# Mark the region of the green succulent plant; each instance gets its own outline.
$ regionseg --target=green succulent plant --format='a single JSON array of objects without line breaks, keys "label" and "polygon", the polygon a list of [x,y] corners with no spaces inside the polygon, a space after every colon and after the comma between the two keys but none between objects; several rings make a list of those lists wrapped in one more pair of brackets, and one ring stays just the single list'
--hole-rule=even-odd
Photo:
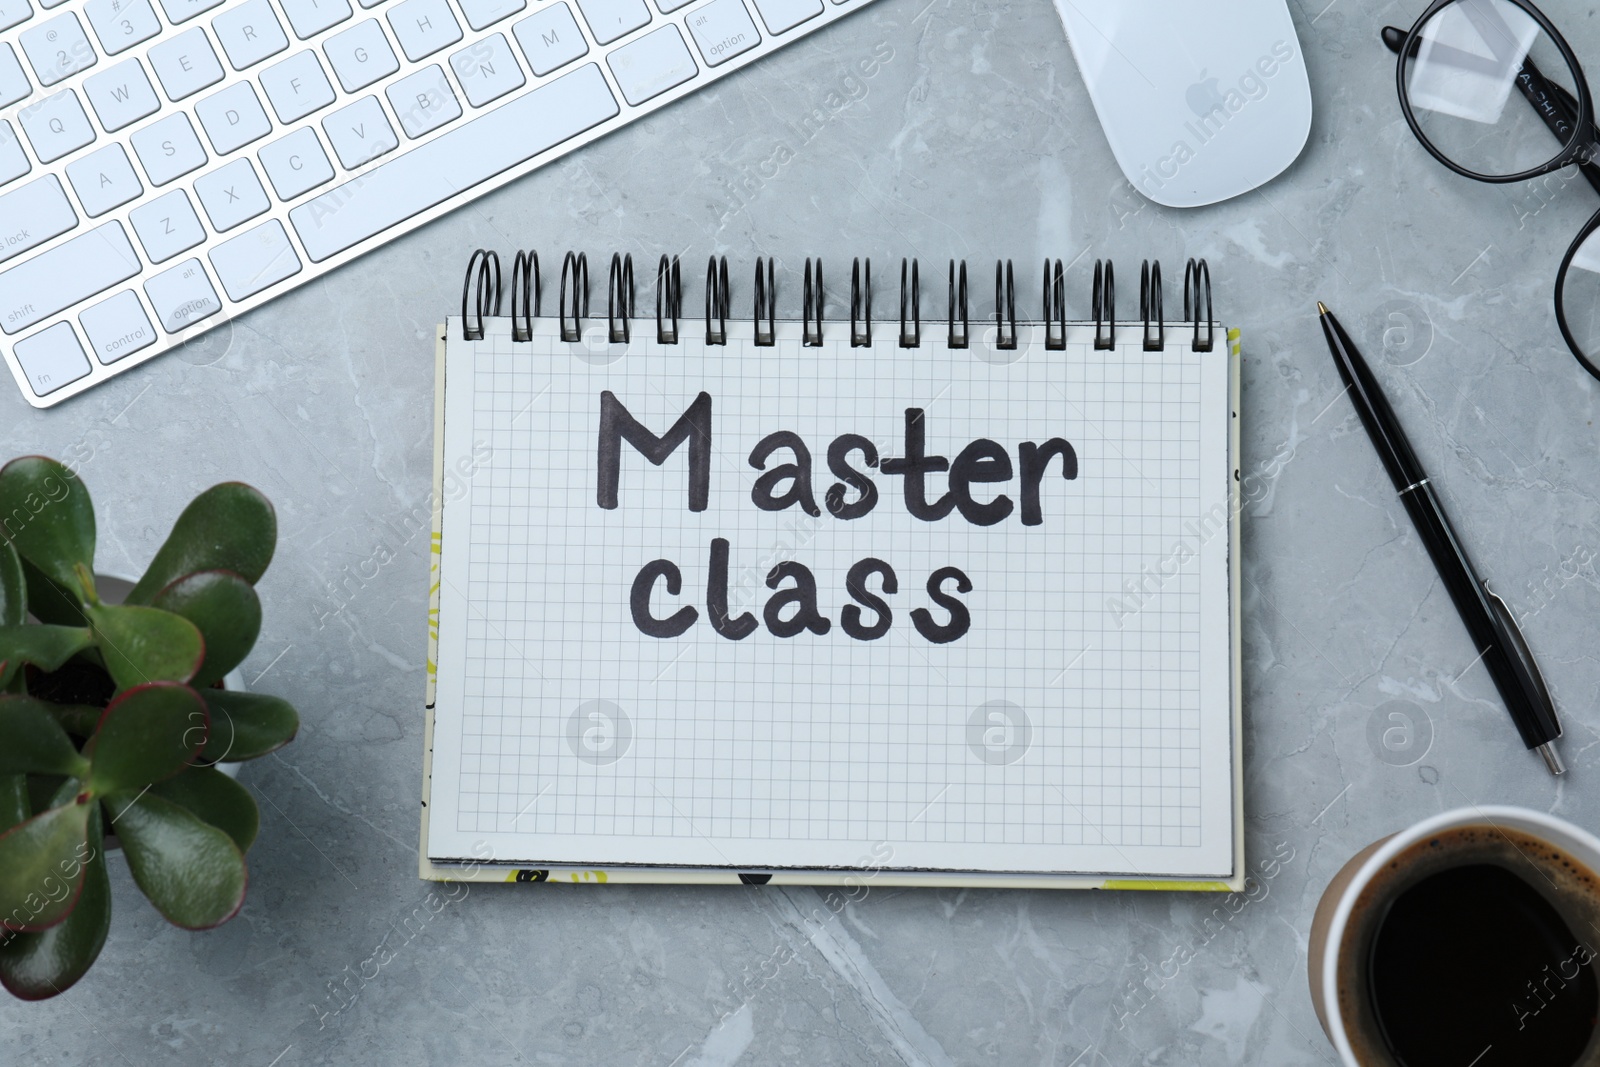
[{"label": "green succulent plant", "polygon": [[249,791],[213,765],[268,754],[294,738],[299,718],[291,705],[276,697],[221,688],[218,682],[250,652],[260,629],[261,606],[253,587],[273,556],[277,528],[271,503],[251,486],[227,482],[200,493],[185,509],[145,573],[120,605],[103,603],[94,582],[95,515],[87,489],[72,471],[50,458],[22,457],[0,468],[0,983],[18,998],[43,999],[66,990],[89,970],[106,940],[112,910],[105,852],[114,834],[135,882],[164,917],[187,930],[213,927],[231,918],[242,905],[248,878],[244,855],[256,835],[260,815]]}]

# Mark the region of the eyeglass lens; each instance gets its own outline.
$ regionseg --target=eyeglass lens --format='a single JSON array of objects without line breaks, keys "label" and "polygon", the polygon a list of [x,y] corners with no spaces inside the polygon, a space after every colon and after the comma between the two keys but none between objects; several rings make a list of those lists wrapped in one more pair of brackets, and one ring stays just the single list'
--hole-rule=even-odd
[{"label": "eyeglass lens", "polygon": [[1573,254],[1563,277],[1558,297],[1573,348],[1592,366],[1600,368],[1600,229],[1585,238]]},{"label": "eyeglass lens", "polygon": [[[1457,0],[1432,15],[1419,31],[1417,45],[1406,58],[1402,83],[1415,120],[1423,136],[1437,152],[1468,171],[1487,176],[1507,176],[1537,168],[1559,156],[1578,135],[1568,103],[1546,87],[1552,84],[1567,92],[1570,101],[1578,80],[1556,43],[1526,11],[1508,0]],[[1535,99],[1545,100],[1565,118],[1563,137],[1556,134],[1539,108],[1528,104]]]}]

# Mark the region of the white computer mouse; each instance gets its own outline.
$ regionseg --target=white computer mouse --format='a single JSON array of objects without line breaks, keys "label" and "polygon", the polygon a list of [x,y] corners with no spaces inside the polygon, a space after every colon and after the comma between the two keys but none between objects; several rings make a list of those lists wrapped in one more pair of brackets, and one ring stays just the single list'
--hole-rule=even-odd
[{"label": "white computer mouse", "polygon": [[1165,206],[1192,207],[1219,202],[1260,186],[1282,172],[1300,153],[1310,133],[1312,106],[1306,64],[1285,0],[1055,0],[1080,70],[1113,153],[1124,174],[1143,195]]}]

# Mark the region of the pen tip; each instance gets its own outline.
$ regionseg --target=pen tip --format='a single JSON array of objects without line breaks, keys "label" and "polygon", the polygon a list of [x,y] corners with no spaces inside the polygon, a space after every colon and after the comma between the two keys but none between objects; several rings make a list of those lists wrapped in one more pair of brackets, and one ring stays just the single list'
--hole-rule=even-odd
[{"label": "pen tip", "polygon": [[1547,742],[1537,747],[1538,752],[1553,775],[1562,775],[1566,769],[1555,747],[1553,742]]},{"label": "pen tip", "polygon": [[1320,315],[1325,315],[1329,314],[1329,310],[1322,302],[1318,301],[1317,306]]}]

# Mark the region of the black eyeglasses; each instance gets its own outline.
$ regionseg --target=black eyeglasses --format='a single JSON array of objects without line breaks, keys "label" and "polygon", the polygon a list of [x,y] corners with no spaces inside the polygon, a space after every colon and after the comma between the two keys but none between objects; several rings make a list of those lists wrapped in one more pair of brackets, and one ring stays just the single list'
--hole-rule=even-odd
[{"label": "black eyeglasses", "polygon": [[[1385,44],[1398,55],[1397,85],[1402,111],[1412,131],[1429,153],[1456,173],[1484,182],[1507,183],[1530,179],[1574,165],[1600,193],[1600,131],[1595,126],[1591,92],[1572,48],[1543,13],[1525,0],[1434,0],[1408,33],[1387,26],[1382,33]],[[1599,211],[1585,223],[1564,256],[1554,284],[1557,324],[1573,354],[1589,374],[1600,380],[1600,230]]]}]

